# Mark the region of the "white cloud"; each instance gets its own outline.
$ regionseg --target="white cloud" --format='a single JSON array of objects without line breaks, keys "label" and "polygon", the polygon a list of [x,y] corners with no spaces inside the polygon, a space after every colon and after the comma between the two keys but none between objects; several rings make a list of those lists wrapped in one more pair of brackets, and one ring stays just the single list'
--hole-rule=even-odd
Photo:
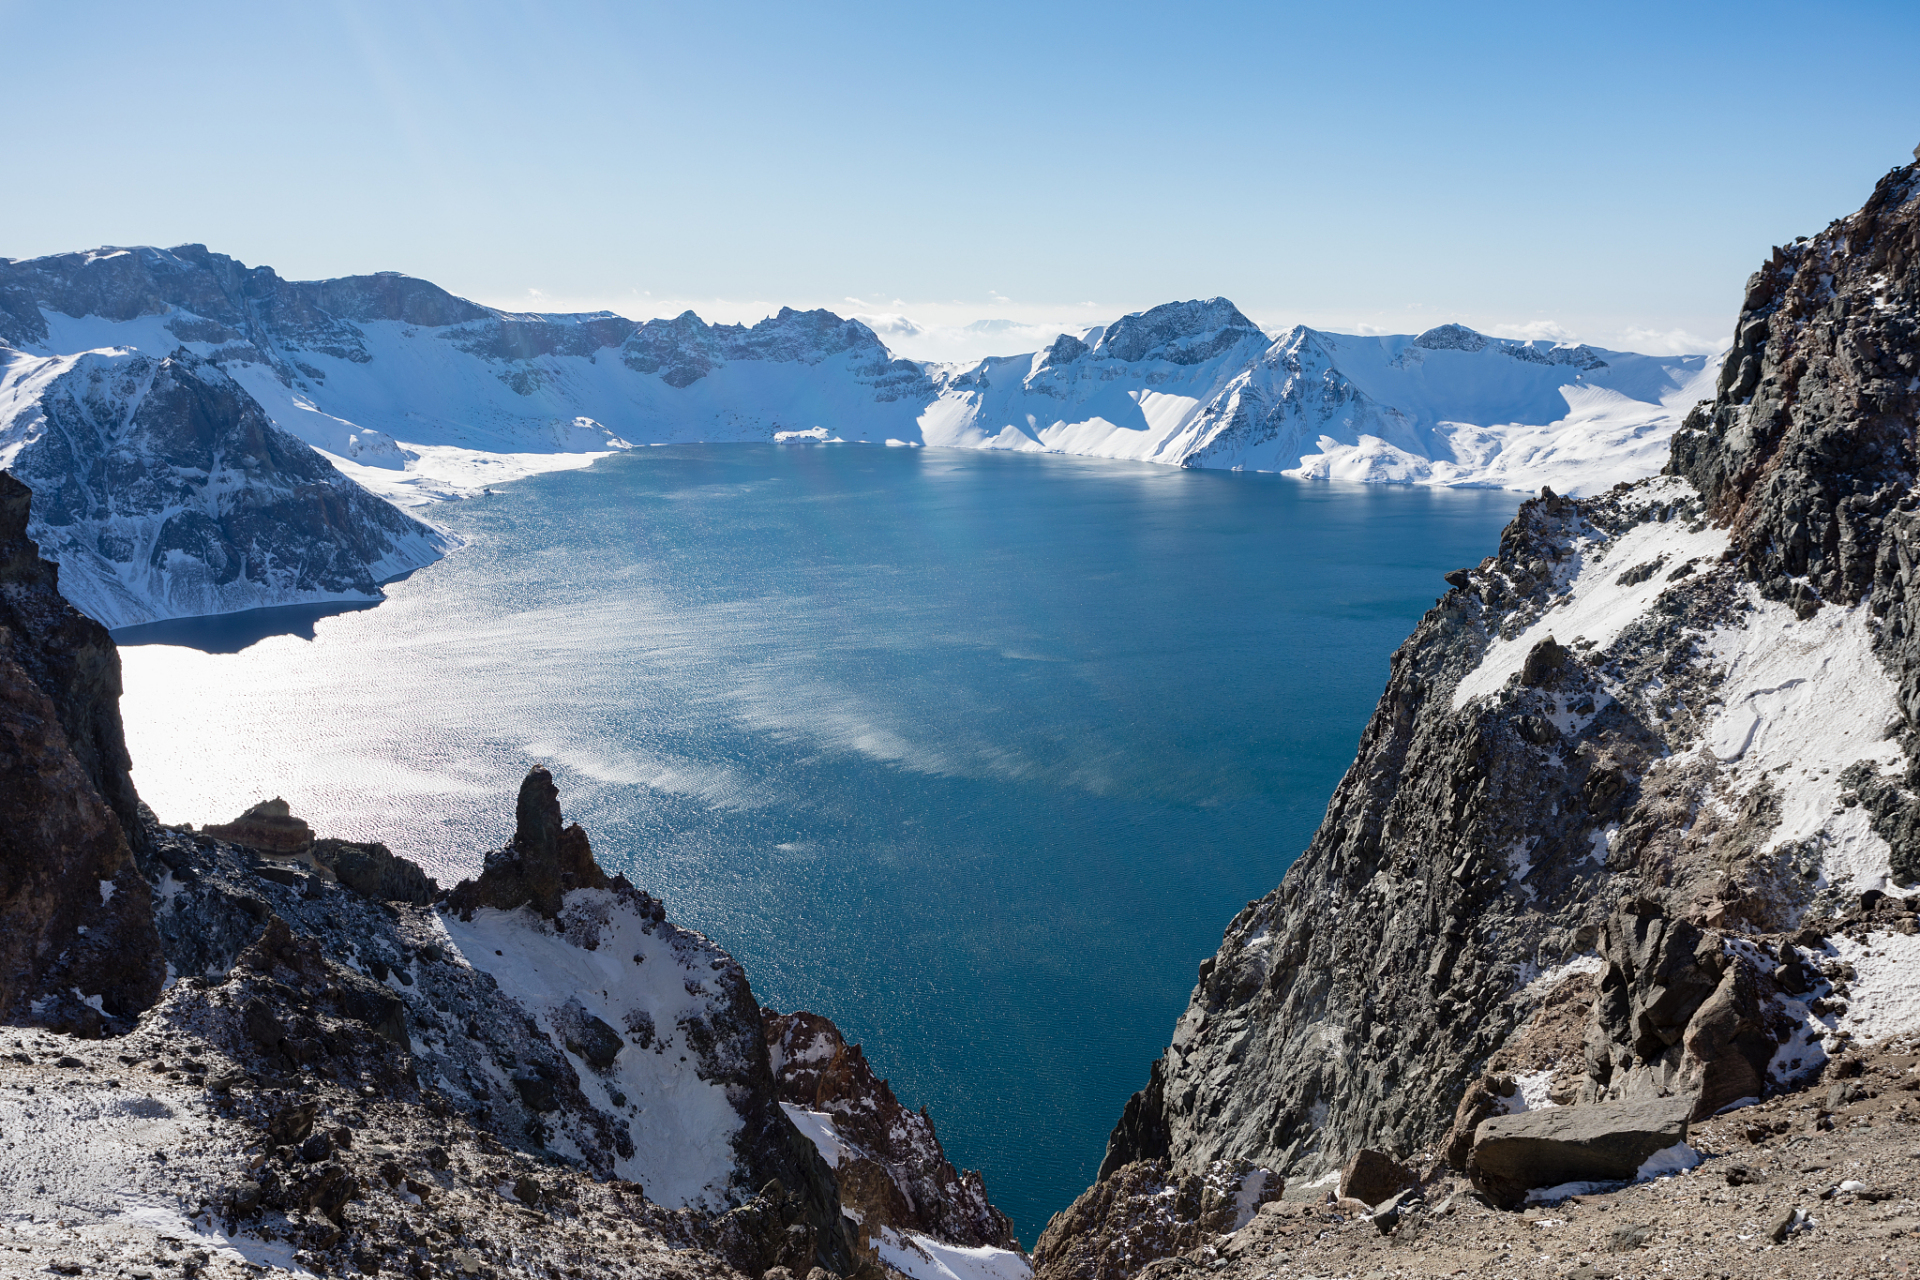
[{"label": "white cloud", "polygon": [[1731,338],[1706,338],[1682,329],[1658,330],[1639,328],[1629,328],[1621,332],[1618,341],[1622,348],[1650,355],[1716,354],[1731,346]]},{"label": "white cloud", "polygon": [[1576,344],[1580,340],[1573,331],[1553,320],[1539,319],[1520,324],[1495,324],[1483,329],[1489,336],[1526,341],[1549,341],[1559,344]]}]

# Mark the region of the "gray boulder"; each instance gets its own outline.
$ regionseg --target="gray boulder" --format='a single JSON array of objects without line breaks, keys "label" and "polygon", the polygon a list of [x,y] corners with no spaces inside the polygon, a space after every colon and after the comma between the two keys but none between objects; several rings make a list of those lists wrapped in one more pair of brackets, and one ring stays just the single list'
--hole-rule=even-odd
[{"label": "gray boulder", "polygon": [[1666,1097],[1611,1104],[1553,1108],[1488,1118],[1476,1128],[1468,1172],[1476,1187],[1501,1207],[1516,1207],[1530,1190],[1576,1181],[1611,1181],[1632,1179],[1649,1156],[1686,1140],[1694,1100],[1689,1097]]}]

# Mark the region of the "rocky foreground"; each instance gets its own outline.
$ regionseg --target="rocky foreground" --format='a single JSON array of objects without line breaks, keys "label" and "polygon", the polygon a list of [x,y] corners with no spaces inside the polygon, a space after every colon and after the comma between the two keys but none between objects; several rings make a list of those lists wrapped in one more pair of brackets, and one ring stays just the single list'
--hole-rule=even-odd
[{"label": "rocky foreground", "polygon": [[447,891],[383,846],[319,838],[277,799],[205,831],[159,826],[134,793],[118,715],[119,657],[107,633],[60,598],[56,571],[27,539],[28,491],[0,474],[0,1274],[253,1275],[268,1271],[431,1277],[620,1275],[1023,1280],[1028,1262],[978,1176],[948,1163],[929,1117],[908,1111],[827,1018],[762,1010],[739,963],[708,938],[673,924],[660,901],[599,867],[586,832],[566,823],[548,771],[532,767],[515,802],[515,836],[485,856],[482,874]]},{"label": "rocky foreground", "polygon": [[[1906,1047],[1920,1028],[1920,652],[1920,163],[1887,174],[1860,211],[1775,252],[1749,283],[1716,398],[1687,417],[1664,475],[1579,500],[1545,492],[1522,507],[1493,556],[1446,576],[1449,588],[1394,657],[1388,686],[1314,840],[1277,889],[1235,917],[1162,1054],[1114,1127],[1098,1183],[1051,1223],[1035,1247],[1036,1273],[1051,1280],[1098,1280],[1193,1265],[1252,1274],[1534,1274],[1574,1263],[1626,1274],[1881,1274],[1905,1265],[1914,1190]],[[1317,1204],[1358,1162],[1402,1174],[1345,1206]],[[1633,1249],[1607,1252],[1622,1220],[1651,1225]],[[1859,1104],[1832,1092],[1840,1084],[1880,1094]],[[1735,1163],[1757,1176],[1728,1187]]]}]

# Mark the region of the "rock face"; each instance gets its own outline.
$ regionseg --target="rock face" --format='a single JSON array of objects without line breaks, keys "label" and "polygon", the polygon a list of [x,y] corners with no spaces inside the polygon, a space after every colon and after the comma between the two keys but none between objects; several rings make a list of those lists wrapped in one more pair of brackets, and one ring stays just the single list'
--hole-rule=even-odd
[{"label": "rock face", "polygon": [[511,843],[487,855],[481,878],[461,883],[450,898],[450,907],[469,917],[480,906],[509,911],[526,904],[550,920],[560,913],[566,891],[582,888],[605,888],[611,883],[595,862],[587,835],[578,824],[563,825],[557,789],[547,768],[537,765],[530,770],[519,791],[516,808],[516,835]]},{"label": "rock face", "polygon": [[1362,1147],[1410,1157],[1452,1132],[1453,1160],[1495,1113],[1558,1102],[1586,1108],[1671,1096],[1692,1117],[1805,1080],[1852,1031],[1834,949],[1848,923],[1915,906],[1888,890],[1915,878],[1917,642],[1919,496],[1913,493],[1920,366],[1920,165],[1890,173],[1860,213],[1782,251],[1750,284],[1719,397],[1674,438],[1670,474],[1576,501],[1547,492],[1522,507],[1493,557],[1449,577],[1449,589],[1393,658],[1388,686],[1314,840],[1277,889],[1232,920],[1164,1054],[1114,1128],[1101,1178],[1144,1159],[1194,1173],[1221,1159],[1259,1161],[1289,1175],[1329,1172]]},{"label": "rock face", "polygon": [[256,400],[218,364],[183,351],[158,358],[129,350],[6,360],[0,381],[9,393],[0,414],[0,460],[33,488],[31,534],[63,568],[63,590],[83,611],[111,626],[293,602],[379,598],[377,583],[436,559],[454,541],[365,492],[304,443],[276,426]]},{"label": "rock face", "polygon": [[1171,1173],[1164,1161],[1142,1161],[1120,1167],[1051,1220],[1036,1244],[1033,1254],[1035,1280],[1125,1280],[1157,1260],[1177,1255],[1247,1226],[1263,1205],[1280,1199],[1285,1181],[1265,1170],[1222,1162],[1201,1173]]},{"label": "rock face", "polygon": [[147,883],[139,876],[129,838],[144,839],[118,714],[118,655],[104,630],[69,606],[58,593],[56,568],[40,559],[26,533],[30,494],[14,478],[0,473],[0,1018],[43,1023],[93,1034],[124,1027],[154,1000],[164,976]]},{"label": "rock face", "polygon": [[885,1228],[917,1232],[960,1246],[1019,1249],[1011,1222],[991,1204],[979,1172],[958,1172],[946,1158],[930,1117],[900,1105],[887,1082],[875,1075],[858,1045],[848,1045],[830,1019],[804,1012],[785,1014],[763,1009],[765,1031],[779,1102],[812,1135],[833,1168],[843,1204],[870,1234]]}]

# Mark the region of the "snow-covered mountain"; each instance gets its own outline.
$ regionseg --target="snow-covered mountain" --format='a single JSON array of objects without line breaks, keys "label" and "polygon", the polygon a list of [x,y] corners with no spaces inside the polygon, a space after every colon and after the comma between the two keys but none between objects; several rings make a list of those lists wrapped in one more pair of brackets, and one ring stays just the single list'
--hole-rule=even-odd
[{"label": "snow-covered mountain", "polygon": [[65,597],[108,626],[317,600],[378,598],[378,583],[436,559],[453,540],[358,487],[302,441],[279,429],[251,396],[219,366],[184,351],[158,357],[122,347],[73,355],[36,356],[0,349],[0,463],[33,487],[31,535],[47,556],[61,564]]},{"label": "snow-covered mountain", "polygon": [[[1353,481],[1594,491],[1657,471],[1681,414],[1709,393],[1718,361],[1705,355],[1662,357],[1491,338],[1452,324],[1416,336],[1352,337],[1298,327],[1273,340],[1225,298],[1166,304],[1054,342],[1039,352],[950,365],[897,359],[868,325],[824,311],[783,311],[753,326],[707,324],[692,313],[640,323],[611,314],[518,314],[469,303],[430,283],[393,273],[303,283],[191,246],[100,250],[0,264],[0,460],[31,476],[37,495],[54,476],[94,475],[95,510],[145,466],[105,433],[93,449],[64,452],[48,429],[56,374],[124,387],[104,370],[162,365],[240,389],[276,427],[317,449],[341,476],[406,506],[426,506],[534,472],[574,466],[638,444],[703,441],[838,441],[1055,452]],[[240,578],[179,559],[157,506],[137,536],[101,520],[48,539],[48,551],[67,565],[73,597],[114,623],[349,594],[432,557],[446,539],[368,517],[366,505],[342,496],[353,534],[332,565],[362,564],[365,582],[286,568],[274,551],[274,578],[242,550]],[[208,471],[196,494],[225,494],[231,482]],[[58,522],[37,496],[36,537]],[[131,535],[134,560],[116,559]]]}]

